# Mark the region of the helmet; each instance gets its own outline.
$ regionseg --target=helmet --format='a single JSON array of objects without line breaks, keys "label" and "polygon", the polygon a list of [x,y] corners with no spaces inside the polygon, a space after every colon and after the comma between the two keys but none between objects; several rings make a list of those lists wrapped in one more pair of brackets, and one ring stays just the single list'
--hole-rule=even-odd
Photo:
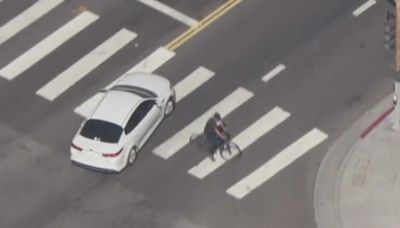
[{"label": "helmet", "polygon": [[220,114],[217,112],[214,114],[214,118],[218,120],[221,120],[222,119]]}]

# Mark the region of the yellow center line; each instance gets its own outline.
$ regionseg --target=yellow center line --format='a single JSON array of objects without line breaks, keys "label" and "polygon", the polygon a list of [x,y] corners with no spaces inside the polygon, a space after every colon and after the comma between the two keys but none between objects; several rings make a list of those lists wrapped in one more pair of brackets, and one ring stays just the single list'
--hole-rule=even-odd
[{"label": "yellow center line", "polygon": [[190,28],[166,45],[166,48],[172,51],[176,49],[188,40],[206,27],[213,22],[219,18],[228,11],[242,1],[243,0],[230,0],[225,3],[212,12],[210,14],[200,21],[198,25]]}]

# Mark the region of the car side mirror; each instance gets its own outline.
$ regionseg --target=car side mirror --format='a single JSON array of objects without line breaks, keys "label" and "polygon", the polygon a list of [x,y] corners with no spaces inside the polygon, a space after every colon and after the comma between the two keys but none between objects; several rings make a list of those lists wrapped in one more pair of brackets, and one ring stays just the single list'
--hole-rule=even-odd
[{"label": "car side mirror", "polygon": [[165,99],[160,99],[162,100],[156,100],[155,104],[158,108],[162,109],[163,105]]}]

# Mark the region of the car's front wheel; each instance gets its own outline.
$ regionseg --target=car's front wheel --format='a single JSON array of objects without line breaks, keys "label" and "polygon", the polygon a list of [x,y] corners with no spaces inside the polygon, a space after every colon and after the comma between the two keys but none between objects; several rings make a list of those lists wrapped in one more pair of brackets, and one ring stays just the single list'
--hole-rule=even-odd
[{"label": "car's front wheel", "polygon": [[171,114],[175,108],[175,102],[173,98],[171,97],[170,97],[167,102],[166,104],[164,113],[167,118],[170,114],[171,116]]},{"label": "car's front wheel", "polygon": [[134,164],[136,160],[137,156],[137,154],[136,147],[132,147],[130,151],[128,156],[128,160],[127,164],[130,166]]}]

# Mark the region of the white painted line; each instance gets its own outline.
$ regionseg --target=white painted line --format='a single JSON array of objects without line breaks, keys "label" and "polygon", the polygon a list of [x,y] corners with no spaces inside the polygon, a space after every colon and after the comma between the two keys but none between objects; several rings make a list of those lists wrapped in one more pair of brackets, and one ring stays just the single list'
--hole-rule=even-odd
[{"label": "white painted line", "polygon": [[277,66],[272,70],[264,76],[263,76],[262,80],[265,82],[268,82],[270,80],[286,68],[285,65],[281,64],[280,64]]},{"label": "white painted line", "polygon": [[234,110],[244,103],[253,96],[253,93],[243,88],[240,87],[233,92],[200,116],[170,138],[153,150],[153,153],[165,159],[169,158],[176,153],[183,147],[188,143],[190,135],[193,133],[197,133],[202,131],[207,120],[217,111],[223,116],[227,115]]},{"label": "white painted line", "polygon": [[271,159],[258,168],[246,177],[241,180],[226,190],[227,193],[237,199],[241,199],[248,194],[264,183],[281,170],[289,165],[301,156],[323,141],[328,137],[325,133],[315,128],[293,143]]},{"label": "white painted line", "polygon": [[158,1],[154,0],[139,0],[137,1],[141,2],[146,5],[163,13],[166,15],[171,17],[191,27],[197,26],[199,23],[199,22],[192,18],[168,6]]},{"label": "white painted line", "polygon": [[[174,56],[175,56],[175,52],[170,51],[164,47],[160,47],[155,51],[148,56],[114,81],[107,86],[106,89],[110,88],[111,86],[126,74],[136,72],[145,72],[150,73],[154,71],[165,63],[169,60]],[[84,117],[88,117],[91,112],[101,99],[103,93],[98,93],[90,98],[74,109],[74,112]]]},{"label": "white painted line", "polygon": [[204,67],[199,67],[193,72],[184,79],[178,83],[174,86],[176,93],[176,102],[178,102],[200,86],[212,77],[215,73],[211,71]]},{"label": "white painted line", "polygon": [[74,112],[79,115],[85,118],[88,118],[96,106],[101,100],[105,93],[98,92],[98,93],[93,96],[74,109]]},{"label": "white painted line", "polygon": [[364,12],[371,7],[376,4],[376,0],[369,0],[366,2],[354,11],[353,10],[353,15],[356,17],[360,15]]},{"label": "white painted line", "polygon": [[53,51],[58,47],[92,23],[98,19],[98,16],[90,12],[86,11],[77,16],[62,27],[57,30],[37,44],[17,58],[9,64],[0,70],[0,75],[5,78],[9,80],[13,79],[22,73]]},{"label": "white painted line", "polygon": [[173,52],[163,47],[160,47],[140,62],[125,73],[125,74],[137,72],[145,72],[150,73],[156,70],[157,69],[173,57],[175,56],[175,52]]},{"label": "white painted line", "polygon": [[125,29],[122,29],[105,41],[90,52],[85,56],[64,71],[51,81],[37,91],[36,94],[37,94],[47,99],[52,101],[94,69],[113,55],[127,44],[137,36],[136,34]]},{"label": "white painted line", "polygon": [[[290,113],[283,110],[279,107],[276,107],[260,118],[234,138],[233,137],[233,142],[237,143],[240,148],[244,152],[247,147],[253,143],[259,138],[267,133],[284,121],[290,116]],[[208,156],[204,159],[197,165],[188,170],[189,174],[200,179],[202,179],[216,170],[229,160],[237,155],[237,152],[235,152],[223,159],[218,152],[215,156],[215,161],[212,161]]]},{"label": "white painted line", "polygon": [[65,0],[38,0],[31,6],[23,12],[8,22],[0,28],[0,45],[31,24],[50,11]]}]

